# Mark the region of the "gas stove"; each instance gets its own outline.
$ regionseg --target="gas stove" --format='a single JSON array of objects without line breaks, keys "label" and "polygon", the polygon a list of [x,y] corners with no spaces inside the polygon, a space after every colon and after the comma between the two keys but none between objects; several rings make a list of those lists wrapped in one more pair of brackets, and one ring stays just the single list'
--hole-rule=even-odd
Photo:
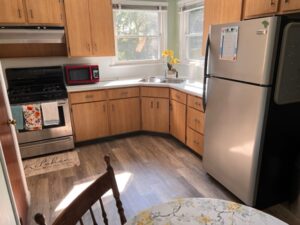
[{"label": "gas stove", "polygon": [[54,67],[46,67],[24,68],[15,68],[6,70],[6,74],[8,85],[8,93],[9,99],[11,104],[27,103],[31,102],[35,102],[64,99],[67,98],[67,93],[63,77],[63,69],[59,65]]}]

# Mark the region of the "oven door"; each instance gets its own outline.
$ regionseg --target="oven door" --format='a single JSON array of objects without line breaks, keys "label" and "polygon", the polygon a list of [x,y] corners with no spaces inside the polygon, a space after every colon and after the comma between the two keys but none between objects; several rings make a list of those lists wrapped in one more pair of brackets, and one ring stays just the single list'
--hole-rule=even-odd
[{"label": "oven door", "polygon": [[23,130],[17,132],[17,135],[19,143],[20,144],[31,142],[41,141],[41,140],[57,138],[72,135],[72,128],[71,124],[69,107],[67,99],[62,100],[58,100],[58,109],[59,113],[60,121],[58,125],[44,127],[44,125],[42,130],[31,131],[27,131]]},{"label": "oven door", "polygon": [[17,136],[20,147],[21,153],[22,158],[26,158],[41,155],[52,153],[74,148],[74,143],[69,109],[68,98],[63,100],[58,100],[59,121],[60,121],[58,125],[48,126],[43,126],[43,130],[29,131],[22,130],[17,132]]},{"label": "oven door", "polygon": [[65,67],[66,73],[66,80],[67,84],[71,85],[82,84],[91,83],[93,79],[92,76],[91,68],[88,66],[67,66]]}]

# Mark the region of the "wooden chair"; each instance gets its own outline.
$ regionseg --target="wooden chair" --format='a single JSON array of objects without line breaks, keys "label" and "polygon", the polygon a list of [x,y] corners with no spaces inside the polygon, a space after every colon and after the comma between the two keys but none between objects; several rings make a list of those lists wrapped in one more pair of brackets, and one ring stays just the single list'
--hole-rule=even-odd
[{"label": "wooden chair", "polygon": [[[102,218],[105,225],[108,225],[108,221],[106,212],[101,198],[107,191],[111,189],[113,193],[118,211],[120,219],[122,225],[126,223],[126,219],[124,214],[124,210],[120,198],[120,196],[115,178],[114,171],[110,164],[110,160],[109,156],[105,156],[104,159],[107,165],[107,171],[85,190],[66,208],[62,212],[56,219],[52,225],[75,225],[78,221],[82,225],[84,225],[82,217],[85,213],[89,211],[93,222],[93,225],[97,225],[94,213],[92,207],[98,200],[100,204],[102,214]],[[37,213],[34,218],[37,224],[42,225],[46,225],[44,215]]]}]

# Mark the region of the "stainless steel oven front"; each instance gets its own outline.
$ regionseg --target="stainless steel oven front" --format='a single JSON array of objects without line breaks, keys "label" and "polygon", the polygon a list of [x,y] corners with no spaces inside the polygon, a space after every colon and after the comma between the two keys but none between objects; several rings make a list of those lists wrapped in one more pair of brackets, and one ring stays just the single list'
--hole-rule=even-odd
[{"label": "stainless steel oven front", "polygon": [[19,144],[22,158],[27,158],[42,155],[48,154],[74,148],[74,142],[73,138],[69,107],[68,99],[61,99],[57,101],[58,105],[59,119],[59,124],[57,125],[45,127],[41,130],[31,131],[18,131],[17,134]]}]

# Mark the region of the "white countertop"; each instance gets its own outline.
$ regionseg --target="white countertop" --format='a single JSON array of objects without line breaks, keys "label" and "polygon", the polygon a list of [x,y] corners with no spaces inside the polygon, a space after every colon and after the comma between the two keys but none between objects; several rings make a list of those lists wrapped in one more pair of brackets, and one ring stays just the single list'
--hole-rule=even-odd
[{"label": "white countertop", "polygon": [[197,96],[202,97],[203,85],[202,83],[198,81],[186,80],[185,82],[177,84],[175,83],[163,83],[145,82],[141,82],[142,78],[138,78],[136,79],[130,79],[122,80],[108,81],[100,82],[95,84],[81,85],[71,86],[67,86],[67,91],[70,92],[77,92],[84,91],[99,90],[104,89],[121,88],[130,87],[141,86],[162,87],[166,87],[173,88],[186,93]]}]

